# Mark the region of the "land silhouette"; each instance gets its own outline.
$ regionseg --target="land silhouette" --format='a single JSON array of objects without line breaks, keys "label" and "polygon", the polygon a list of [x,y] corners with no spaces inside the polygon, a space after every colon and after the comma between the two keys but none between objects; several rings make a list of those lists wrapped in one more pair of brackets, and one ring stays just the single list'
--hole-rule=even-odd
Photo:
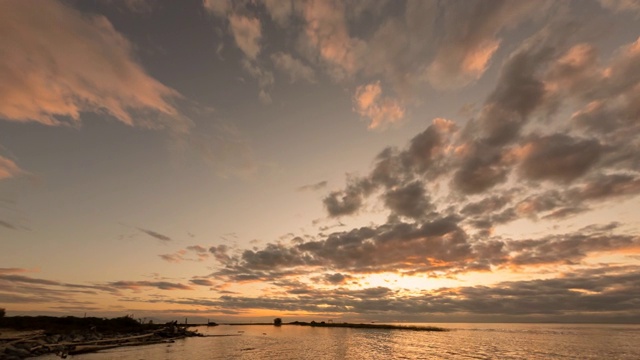
[{"label": "land silhouette", "polygon": [[[188,330],[189,327],[200,326],[217,326],[217,323],[209,321],[203,324],[188,324],[186,320],[184,324],[180,324],[176,321],[160,324],[142,319],[137,320],[130,316],[111,318],[86,317],[18,316],[7,317],[4,309],[0,309],[0,359],[17,360],[53,353],[61,357],[127,346],[137,346],[171,342],[188,337],[201,336],[240,336],[241,332],[231,335],[203,335],[195,331]],[[361,323],[340,323],[311,321],[307,322],[296,321],[284,323],[282,318],[275,318],[273,323],[228,323],[222,325],[240,326],[244,325],[295,326],[397,330],[424,331],[447,331],[447,329],[430,326],[413,326],[389,324]]]}]

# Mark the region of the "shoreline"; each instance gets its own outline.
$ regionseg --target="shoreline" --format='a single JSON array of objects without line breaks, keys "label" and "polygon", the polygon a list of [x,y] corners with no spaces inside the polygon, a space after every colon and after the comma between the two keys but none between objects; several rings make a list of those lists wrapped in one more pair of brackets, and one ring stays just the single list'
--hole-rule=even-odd
[{"label": "shoreline", "polygon": [[[98,333],[90,333],[74,332],[66,334],[52,334],[42,330],[24,332],[14,331],[8,333],[14,336],[6,337],[0,337],[0,359],[13,360],[18,360],[50,354],[54,354],[62,358],[71,355],[83,354],[121,347],[148,345],[166,343],[173,343],[177,340],[204,335],[182,329],[176,328],[172,332],[171,328],[162,328],[144,333],[123,333],[106,335]],[[8,331],[2,328],[2,336]]]},{"label": "shoreline", "polygon": [[297,322],[288,323],[288,325],[308,326],[315,327],[324,327],[347,328],[379,329],[392,330],[426,331],[443,332],[449,331],[449,329],[439,327],[431,326],[400,325],[387,324],[363,323],[331,323],[319,322],[321,323],[313,322]]},{"label": "shoreline", "polygon": [[[341,323],[309,322],[293,321],[295,322],[283,323],[280,326],[292,326],[290,325],[299,326],[322,327],[349,328],[378,329],[395,330],[427,331],[435,331],[439,332],[450,331],[449,329],[433,326],[404,325],[365,323],[346,323],[348,322]],[[274,323],[224,323],[220,325],[239,326],[249,326],[253,325],[266,326],[274,326]]]},{"label": "shoreline", "polygon": [[[170,343],[189,337],[214,337],[239,336],[242,334],[228,334],[206,335],[187,329],[191,327],[206,326],[208,324],[180,324],[173,322],[162,324],[143,324],[130,317],[124,317],[111,319],[97,318],[53,317],[7,317],[0,320],[0,360],[18,360],[52,354],[65,358],[69,355],[83,354],[121,347]],[[233,326],[308,326],[313,327],[424,331],[449,331],[449,329],[431,326],[395,325],[389,324],[304,322],[296,321],[275,325],[271,323],[227,323],[211,325],[210,326],[224,325]]]},{"label": "shoreline", "polygon": [[142,324],[129,317],[109,319],[95,318],[57,317],[14,317],[0,319],[0,359],[7,360],[18,360],[50,354],[54,354],[62,358],[72,355],[88,353],[109,349],[127,346],[137,346],[164,343],[170,343],[189,337],[201,337],[206,336],[194,331],[188,330],[186,326],[181,326],[174,322],[160,325],[152,324]]}]

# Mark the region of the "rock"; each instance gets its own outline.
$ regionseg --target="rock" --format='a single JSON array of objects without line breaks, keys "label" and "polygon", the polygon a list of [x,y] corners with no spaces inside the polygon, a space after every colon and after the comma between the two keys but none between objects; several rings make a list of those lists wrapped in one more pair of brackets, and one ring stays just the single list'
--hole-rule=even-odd
[{"label": "rock", "polygon": [[18,356],[14,355],[6,355],[0,354],[0,359],[5,360],[22,360],[22,358]]},{"label": "rock", "polygon": [[30,356],[31,355],[30,351],[27,350],[22,348],[11,345],[6,345],[5,349],[5,353],[9,355],[12,355],[17,356],[20,358],[25,358]]},{"label": "rock", "polygon": [[50,344],[59,343],[62,338],[62,336],[58,334],[54,334],[54,335],[47,336],[45,339],[46,342]]}]

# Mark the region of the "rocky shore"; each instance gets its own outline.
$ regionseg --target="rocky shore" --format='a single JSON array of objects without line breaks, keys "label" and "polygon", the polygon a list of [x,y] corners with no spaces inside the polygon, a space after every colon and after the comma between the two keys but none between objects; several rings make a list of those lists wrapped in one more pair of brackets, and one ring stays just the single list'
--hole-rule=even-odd
[{"label": "rocky shore", "polygon": [[[121,318],[115,319],[95,319],[91,321],[77,321],[77,327],[69,326],[69,321],[65,322],[65,318],[57,318],[59,321],[51,320],[56,318],[48,318],[44,321],[36,321],[30,318],[27,326],[22,322],[10,329],[5,328],[8,324],[0,324],[0,358],[0,360],[18,360],[48,354],[55,354],[62,358],[72,355],[92,352],[124,346],[136,346],[163,343],[170,343],[183,338],[203,335],[173,323],[169,323],[162,325],[146,325],[138,324],[132,319],[128,320]],[[38,322],[40,329],[33,330],[33,326],[38,327]]]}]

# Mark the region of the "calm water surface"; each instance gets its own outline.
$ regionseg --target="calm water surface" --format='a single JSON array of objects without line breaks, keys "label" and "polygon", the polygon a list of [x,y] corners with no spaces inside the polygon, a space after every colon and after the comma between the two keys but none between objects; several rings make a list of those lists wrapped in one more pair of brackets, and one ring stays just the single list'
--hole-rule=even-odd
[{"label": "calm water surface", "polygon": [[[235,334],[239,336],[226,337],[188,338],[174,343],[114,349],[102,352],[68,357],[69,359],[88,360],[114,359],[125,360],[156,359],[162,360],[193,359],[348,359],[633,359],[640,359],[640,325],[544,324],[427,324],[448,328],[450,332],[421,332],[397,330],[329,328],[317,328],[286,325],[281,327],[265,326],[225,326],[196,328],[203,334]],[[38,359],[57,359],[54,355]]]}]

